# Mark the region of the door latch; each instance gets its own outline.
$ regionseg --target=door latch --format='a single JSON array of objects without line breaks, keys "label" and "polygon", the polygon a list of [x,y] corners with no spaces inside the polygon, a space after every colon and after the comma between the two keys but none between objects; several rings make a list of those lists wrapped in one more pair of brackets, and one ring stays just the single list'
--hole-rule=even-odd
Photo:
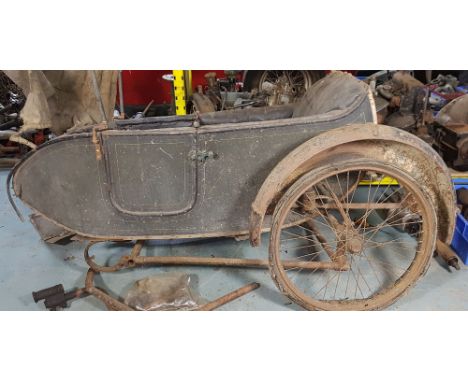
[{"label": "door latch", "polygon": [[212,151],[202,150],[191,150],[189,154],[190,159],[194,161],[198,161],[199,163],[203,163],[208,159],[215,159],[219,156],[218,155]]}]

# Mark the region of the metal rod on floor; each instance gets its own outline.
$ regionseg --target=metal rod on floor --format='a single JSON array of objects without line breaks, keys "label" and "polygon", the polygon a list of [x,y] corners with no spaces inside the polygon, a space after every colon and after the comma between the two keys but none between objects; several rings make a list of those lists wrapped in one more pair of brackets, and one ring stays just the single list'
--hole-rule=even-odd
[{"label": "metal rod on floor", "polygon": [[203,305],[196,309],[200,311],[209,311],[213,310],[234,300],[241,297],[246,294],[260,287],[260,283],[254,282],[247,285],[225,295],[215,300]]},{"label": "metal rod on floor", "polygon": [[[200,257],[184,256],[154,256],[148,257],[138,257],[133,260],[135,265],[176,265],[210,266],[219,267],[240,267],[263,268],[268,268],[268,260],[264,259],[223,258]],[[284,269],[300,268],[313,270],[314,269],[330,269],[339,270],[344,267],[332,262],[310,261],[298,261],[292,260],[282,262]]]}]

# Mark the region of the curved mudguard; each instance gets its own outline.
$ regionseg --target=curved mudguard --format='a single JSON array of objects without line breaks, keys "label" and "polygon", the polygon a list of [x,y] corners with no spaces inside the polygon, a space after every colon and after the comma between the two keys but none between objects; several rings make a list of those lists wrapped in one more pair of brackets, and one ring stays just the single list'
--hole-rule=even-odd
[{"label": "curved mudguard", "polygon": [[329,161],[336,155],[342,156],[348,153],[357,153],[370,159],[377,158],[382,158],[389,163],[405,170],[422,186],[431,198],[437,212],[439,238],[443,241],[449,243],[452,239],[455,221],[456,200],[449,171],[442,159],[429,145],[414,135],[393,127],[368,123],[370,124],[354,124],[331,130],[320,134],[299,146],[279,162],[262,185],[252,205],[249,225],[250,229],[250,240],[253,246],[259,246],[263,222],[269,208],[295,180],[325,160]]}]

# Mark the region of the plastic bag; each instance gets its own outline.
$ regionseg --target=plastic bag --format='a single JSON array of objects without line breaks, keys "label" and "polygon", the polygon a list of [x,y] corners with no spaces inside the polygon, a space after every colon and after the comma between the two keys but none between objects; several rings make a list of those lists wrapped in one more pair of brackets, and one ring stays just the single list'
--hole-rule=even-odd
[{"label": "plastic bag", "polygon": [[201,297],[191,289],[191,279],[189,275],[178,272],[170,272],[149,277],[136,281],[127,294],[125,298],[125,303],[137,310],[151,311],[158,310],[166,311],[179,310],[193,310],[204,303]]}]

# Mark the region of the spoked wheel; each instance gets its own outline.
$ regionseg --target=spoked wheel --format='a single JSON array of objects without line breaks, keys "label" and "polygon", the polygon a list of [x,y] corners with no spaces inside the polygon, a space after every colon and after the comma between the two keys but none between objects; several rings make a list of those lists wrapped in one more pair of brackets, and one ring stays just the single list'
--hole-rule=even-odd
[{"label": "spoked wheel", "polygon": [[298,71],[284,70],[274,70],[270,71],[265,71],[260,78],[260,88],[264,82],[269,82],[274,84],[284,78],[288,83],[297,95],[297,97],[301,97],[314,81],[313,80],[308,72],[299,70]]},{"label": "spoked wheel", "polygon": [[[335,161],[333,166],[325,165],[312,170],[297,181],[287,190],[275,209],[270,239],[269,254],[270,272],[279,289],[296,303],[309,310],[371,310],[384,308],[401,296],[425,271],[434,249],[436,237],[436,216],[434,208],[425,193],[409,175],[383,161],[355,158]],[[300,268],[285,269],[281,263],[286,260],[305,260],[328,265],[313,270]],[[285,225],[285,221],[291,221],[294,216],[299,223],[293,227]],[[356,188],[356,179],[361,182]],[[385,210],[385,214],[377,213]]]},{"label": "spoked wheel", "polygon": [[286,78],[289,84],[293,89],[297,97],[301,97],[309,87],[323,76],[322,71],[300,70],[291,71],[283,70],[269,70],[267,71],[249,71],[244,84],[246,90],[249,91],[255,88],[257,89],[261,89],[264,82],[268,82],[275,84],[282,78]]},{"label": "spoked wheel", "polygon": [[291,87],[298,98],[302,97],[306,91],[316,80],[314,76],[306,70],[266,70],[260,78],[260,90],[264,82],[269,82],[275,84],[283,79],[287,81]]}]

